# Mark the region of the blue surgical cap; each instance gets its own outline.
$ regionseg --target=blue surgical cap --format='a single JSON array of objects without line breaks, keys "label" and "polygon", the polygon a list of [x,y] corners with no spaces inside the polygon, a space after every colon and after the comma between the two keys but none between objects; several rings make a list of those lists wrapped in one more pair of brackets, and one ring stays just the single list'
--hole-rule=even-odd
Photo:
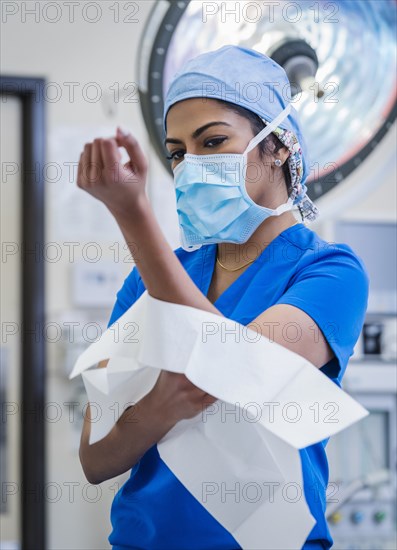
[{"label": "blue surgical cap", "polygon": [[[226,45],[218,49],[201,54],[187,61],[173,77],[165,97],[163,121],[163,127],[166,135],[166,117],[169,109],[175,103],[188,98],[199,97],[205,97],[219,99],[239,105],[255,113],[269,123],[290,103],[291,91],[289,79],[284,69],[271,58],[257,51],[239,46],[231,45]],[[291,104],[291,110],[288,116],[279,124],[279,128],[292,132],[296,137],[301,147],[303,170],[301,181],[302,186],[309,175],[309,170],[310,163],[306,143],[302,134],[298,114],[295,108]]]}]

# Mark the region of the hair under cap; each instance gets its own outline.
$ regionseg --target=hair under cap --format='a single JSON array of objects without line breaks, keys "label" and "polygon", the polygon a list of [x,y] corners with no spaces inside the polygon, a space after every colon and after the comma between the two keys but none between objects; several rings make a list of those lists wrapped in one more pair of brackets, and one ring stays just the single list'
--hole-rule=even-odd
[{"label": "hair under cap", "polygon": [[[255,113],[268,124],[290,103],[287,98],[291,97],[291,89],[288,77],[284,69],[271,58],[255,50],[233,45],[226,45],[218,49],[201,54],[187,61],[177,73],[175,73],[167,91],[164,104],[163,121],[163,130],[166,135],[166,118],[171,105],[188,98],[203,97],[218,99],[239,105]],[[301,129],[298,113],[291,103],[291,111],[273,132],[287,148],[291,152],[288,160],[291,177],[292,190],[291,195],[300,212],[303,221],[314,221],[319,215],[318,209],[307,195],[305,182],[309,175],[309,154]]]}]

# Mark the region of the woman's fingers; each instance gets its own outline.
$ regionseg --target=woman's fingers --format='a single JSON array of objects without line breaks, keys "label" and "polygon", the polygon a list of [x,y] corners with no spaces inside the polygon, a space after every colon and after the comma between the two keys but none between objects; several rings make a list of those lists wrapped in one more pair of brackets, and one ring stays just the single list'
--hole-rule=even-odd
[{"label": "woman's fingers", "polygon": [[77,186],[81,188],[82,186],[82,165],[83,153],[81,153],[79,160],[77,176]]},{"label": "woman's fingers", "polygon": [[131,161],[123,165],[121,151],[115,137],[97,138],[91,143],[87,143],[80,157],[77,178],[77,185],[104,203],[114,216],[130,214],[137,204],[137,198],[144,195],[147,173],[137,173]]},{"label": "woman's fingers", "polygon": [[90,170],[91,154],[92,144],[86,143],[83,152],[80,157],[79,165],[78,170],[78,178],[77,182],[80,187],[84,188],[89,187],[91,182],[90,179],[89,168]]},{"label": "woman's fingers", "polygon": [[121,159],[121,154],[114,138],[101,140],[100,144],[102,163],[103,161],[104,170],[114,170],[115,175],[114,179],[116,183],[119,183],[120,177],[120,171],[119,169],[121,165],[119,163]]},{"label": "woman's fingers", "polygon": [[91,154],[92,154],[90,167],[89,170],[90,180],[95,183],[99,183],[102,182],[103,169],[104,167],[102,159],[101,148],[100,142],[103,140],[99,139],[95,139],[92,145],[92,149]]},{"label": "woman's fingers", "polygon": [[[124,134],[118,129],[116,138],[100,139],[96,139],[91,143],[86,143],[82,154],[81,154],[78,168],[77,185],[84,188],[92,187],[100,183],[105,183],[109,178],[109,173],[113,175],[110,179],[116,183],[126,183],[125,179],[135,182],[137,179],[137,174],[144,174],[147,170],[147,161],[139,144],[135,137],[130,134]],[[123,165],[121,163],[122,156],[119,149],[121,146],[125,148],[130,158],[128,162]]]},{"label": "woman's fingers", "polygon": [[123,146],[126,150],[130,158],[132,165],[137,172],[141,173],[145,173],[148,169],[147,162],[146,158],[141,148],[139,143],[135,137],[131,133],[125,134],[117,127],[117,132],[116,139],[119,146]]}]

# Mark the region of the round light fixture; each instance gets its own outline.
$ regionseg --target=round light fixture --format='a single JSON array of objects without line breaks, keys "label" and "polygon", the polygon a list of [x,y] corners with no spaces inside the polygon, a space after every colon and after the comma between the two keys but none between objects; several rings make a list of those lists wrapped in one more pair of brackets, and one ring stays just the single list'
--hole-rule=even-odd
[{"label": "round light fixture", "polygon": [[331,3],[323,0],[313,3],[302,0],[263,3],[244,1],[232,3],[226,2],[171,1],[163,0],[156,5],[149,18],[138,53],[140,102],[144,118],[154,147],[168,171],[172,174],[163,141],[165,137],[162,130],[163,99],[172,77],[187,60],[206,51],[214,50],[226,44],[233,44],[251,48],[270,56],[285,69],[291,83],[290,100],[298,111],[310,155],[309,195],[314,201],[337,185],[361,164],[383,138],[396,118],[396,39],[397,33],[395,0],[335,0]]}]

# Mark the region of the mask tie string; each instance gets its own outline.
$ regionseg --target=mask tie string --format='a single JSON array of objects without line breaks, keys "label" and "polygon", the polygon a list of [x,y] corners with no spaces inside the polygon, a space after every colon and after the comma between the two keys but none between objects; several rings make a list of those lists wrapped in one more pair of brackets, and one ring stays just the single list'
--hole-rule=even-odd
[{"label": "mask tie string", "polygon": [[[250,151],[261,141],[277,127],[282,120],[287,117],[290,112],[291,108],[290,102],[285,108],[271,123],[267,124],[265,128],[260,131],[250,142],[244,152],[244,156]],[[263,118],[264,122],[266,122]]]}]

